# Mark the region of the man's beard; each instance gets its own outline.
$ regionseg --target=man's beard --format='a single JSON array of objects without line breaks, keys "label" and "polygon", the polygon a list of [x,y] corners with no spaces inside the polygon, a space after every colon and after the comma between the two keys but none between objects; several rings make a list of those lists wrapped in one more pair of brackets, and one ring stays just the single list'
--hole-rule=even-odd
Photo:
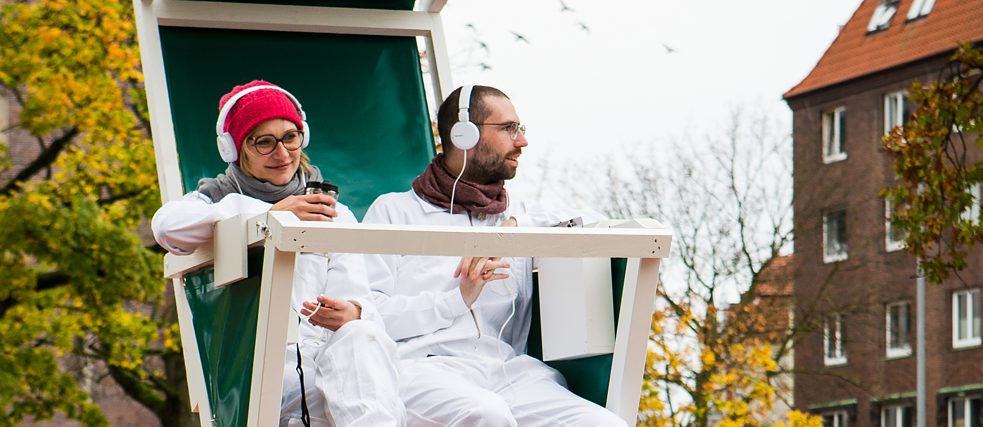
[{"label": "man's beard", "polygon": [[488,151],[481,143],[472,152],[465,167],[465,172],[463,178],[469,182],[480,184],[488,184],[500,181],[511,179],[516,175],[516,169],[509,166],[504,158],[520,154],[522,152],[517,150],[502,156],[497,155]]}]

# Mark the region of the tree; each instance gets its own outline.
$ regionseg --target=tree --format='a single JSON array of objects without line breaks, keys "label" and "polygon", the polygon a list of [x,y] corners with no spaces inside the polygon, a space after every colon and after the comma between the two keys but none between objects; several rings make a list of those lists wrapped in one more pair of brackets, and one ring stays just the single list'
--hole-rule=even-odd
[{"label": "tree", "polygon": [[[787,131],[779,129],[764,113],[748,117],[736,111],[723,135],[710,137],[706,144],[679,144],[667,156],[654,150],[632,153],[629,159],[611,158],[597,176],[558,181],[587,183],[578,194],[563,198],[570,200],[594,200],[593,208],[601,207],[609,217],[622,218],[639,216],[668,219],[673,229],[673,257],[663,265],[656,310],[653,316],[639,421],[642,425],[706,426],[716,419],[720,425],[819,425],[819,419],[793,410],[784,421],[769,415],[777,400],[791,400],[780,380],[792,367],[778,363],[789,353],[793,340],[812,329],[809,321],[796,319],[797,327],[774,321],[776,317],[787,319],[788,311],[777,312],[767,304],[759,304],[758,294],[769,266],[792,248],[791,142]],[[590,167],[571,167],[566,170],[585,171]],[[589,197],[600,194],[607,198]]]},{"label": "tree", "polygon": [[983,163],[969,151],[974,147],[983,147],[983,96],[980,89],[983,78],[983,53],[968,43],[960,46],[934,82],[925,85],[916,80],[909,89],[911,101],[919,106],[912,118],[883,137],[884,146],[894,159],[894,169],[899,180],[898,185],[883,192],[896,206],[891,223],[908,234],[905,240],[907,250],[921,260],[921,268],[930,281],[940,283],[966,266],[966,256],[983,238],[983,227],[979,219],[979,190],[974,198],[972,189],[983,181]]},{"label": "tree", "polygon": [[[140,240],[137,229],[160,205],[131,3],[108,0],[43,0],[0,4],[0,91],[20,113],[9,128],[2,130],[13,140],[0,151],[0,268],[0,425],[15,425],[25,418],[46,419],[59,412],[86,425],[106,425],[106,419],[80,383],[82,375],[69,361],[102,368],[130,396],[154,412],[165,425],[189,425],[188,405],[183,363],[171,299],[166,298],[159,254]],[[28,150],[27,163],[21,167],[11,160],[14,150]]]}]

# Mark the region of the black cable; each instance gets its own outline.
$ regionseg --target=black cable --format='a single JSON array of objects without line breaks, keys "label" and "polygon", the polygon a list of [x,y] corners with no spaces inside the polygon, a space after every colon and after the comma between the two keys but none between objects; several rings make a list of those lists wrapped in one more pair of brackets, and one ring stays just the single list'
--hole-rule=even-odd
[{"label": "black cable", "polygon": [[299,376],[301,395],[301,421],[305,427],[310,427],[310,414],[306,399],[306,390],[302,365],[302,359],[298,341],[296,345],[297,355],[297,365],[296,370]]}]

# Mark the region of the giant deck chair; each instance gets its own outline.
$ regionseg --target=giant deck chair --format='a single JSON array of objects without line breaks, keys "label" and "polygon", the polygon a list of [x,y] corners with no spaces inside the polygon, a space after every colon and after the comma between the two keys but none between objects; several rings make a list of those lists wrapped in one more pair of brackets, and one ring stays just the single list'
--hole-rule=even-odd
[{"label": "giant deck chair", "polygon": [[[214,129],[218,98],[233,86],[259,77],[277,83],[297,95],[308,115],[313,140],[306,151],[328,179],[341,186],[343,200],[360,217],[378,194],[404,190],[435,154],[427,96],[436,103],[452,90],[439,13],[445,1],[383,0],[320,0],[213,2],[183,0],[134,0],[162,199],[173,200],[194,189],[199,178],[214,176],[225,168],[216,152]],[[233,218],[217,224],[215,243],[188,256],[165,256],[165,272],[174,287],[193,411],[200,412],[202,426],[276,425],[279,414],[287,331],[291,321],[289,302],[295,256],[298,251],[431,255],[582,256],[628,258],[627,267],[613,269],[620,277],[615,281],[618,325],[613,354],[557,363],[575,392],[613,410],[632,424],[636,417],[660,258],[667,256],[671,235],[663,228],[604,230],[479,230],[436,227],[389,227],[302,222],[291,214],[271,213],[252,218]],[[424,42],[431,90],[426,90],[418,40]],[[539,344],[529,342],[534,353]]]}]

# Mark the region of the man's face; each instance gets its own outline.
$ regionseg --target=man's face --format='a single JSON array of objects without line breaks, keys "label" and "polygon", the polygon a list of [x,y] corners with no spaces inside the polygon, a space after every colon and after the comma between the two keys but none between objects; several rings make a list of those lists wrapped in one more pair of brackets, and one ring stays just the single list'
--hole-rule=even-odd
[{"label": "man's face", "polygon": [[527,146],[528,142],[522,132],[516,132],[515,141],[511,137],[510,132],[520,121],[510,100],[504,97],[490,96],[484,99],[491,112],[490,116],[481,123],[476,123],[480,129],[480,140],[476,147],[468,153],[468,160],[465,170],[464,178],[473,183],[486,184],[514,178],[518,165],[518,158],[521,154],[521,148]]}]

